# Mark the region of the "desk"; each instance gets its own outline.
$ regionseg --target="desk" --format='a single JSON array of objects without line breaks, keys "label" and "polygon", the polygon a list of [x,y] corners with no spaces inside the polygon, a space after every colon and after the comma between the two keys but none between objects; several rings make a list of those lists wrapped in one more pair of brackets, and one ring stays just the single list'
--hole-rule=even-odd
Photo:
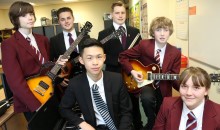
[{"label": "desk", "polygon": [[9,107],[5,113],[6,114],[3,114],[0,118],[0,125],[2,129],[3,130],[7,130],[6,122],[13,116],[14,112],[14,110],[13,105]]}]

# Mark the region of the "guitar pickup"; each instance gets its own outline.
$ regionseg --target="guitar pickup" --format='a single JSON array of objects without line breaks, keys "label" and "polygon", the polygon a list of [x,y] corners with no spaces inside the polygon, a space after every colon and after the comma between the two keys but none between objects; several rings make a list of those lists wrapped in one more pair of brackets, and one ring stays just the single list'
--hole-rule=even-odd
[{"label": "guitar pickup", "polygon": [[49,87],[50,86],[45,83],[46,82],[41,81],[40,80],[39,86],[45,89],[46,91]]}]

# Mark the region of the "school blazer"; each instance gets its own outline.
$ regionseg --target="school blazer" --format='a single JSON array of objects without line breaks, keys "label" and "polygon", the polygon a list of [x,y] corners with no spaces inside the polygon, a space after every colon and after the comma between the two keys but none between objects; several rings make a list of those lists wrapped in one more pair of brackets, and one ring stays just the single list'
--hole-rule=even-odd
[{"label": "school blazer", "polygon": [[[155,39],[150,39],[148,40],[141,40],[140,43],[131,49],[125,51],[121,53],[120,52],[119,58],[122,68],[127,74],[130,74],[131,70],[134,70],[129,62],[129,59],[134,59],[138,60],[145,66],[147,66],[153,63],[156,63],[154,57]],[[181,52],[175,47],[167,43],[165,53],[163,62],[162,67],[162,73],[179,74],[181,65]],[[179,89],[179,85],[178,82],[174,81],[169,81],[161,80],[159,84],[162,95],[163,96],[172,96],[172,86],[177,90]]]},{"label": "school blazer", "polygon": [[[19,31],[16,31],[11,37],[3,41],[3,42],[1,46],[2,52],[2,62],[3,70],[6,76],[7,81],[11,90],[13,93],[14,108],[15,112],[19,112],[34,111],[38,108],[39,108],[41,104],[40,103],[35,97],[30,90],[27,84],[26,79],[27,78],[34,75],[38,74],[40,72],[41,64],[35,52],[29,44],[28,42]],[[36,34],[32,34],[34,36],[39,49],[46,62],[47,61],[49,60],[49,43],[48,39],[44,36]]]},{"label": "school blazer", "polygon": [[[179,128],[181,117],[183,105],[183,102],[181,98],[179,97],[166,97],[168,98],[164,98],[164,100],[160,108],[160,110],[157,116],[153,130],[178,130]],[[205,103],[203,115],[203,119],[202,130],[220,130],[220,105],[215,103],[210,100],[206,100]]]},{"label": "school blazer", "polygon": [[[119,62],[118,61],[118,57],[120,53],[124,51],[122,44],[119,38],[115,38],[111,39],[104,44],[104,49],[106,56],[105,65],[106,63],[106,69],[107,71],[118,72],[120,73],[121,71],[121,67]],[[126,46],[125,50],[127,50],[130,45],[138,33],[140,33],[139,30],[139,29],[129,26],[126,26],[127,31]],[[98,39],[100,41],[115,31],[113,24],[111,27],[99,32]],[[138,44],[141,39],[141,36],[140,36],[135,43],[135,45],[134,46]]]},{"label": "school blazer", "polygon": [[[60,104],[60,111],[61,115],[69,121],[73,123],[77,126],[84,120],[80,118],[77,115],[72,109],[76,101],[78,102],[81,111],[86,122],[93,126],[95,129],[96,125],[96,119],[92,102],[89,83],[85,72],[71,79],[63,97]],[[103,76],[104,87],[107,105],[111,116],[118,130],[131,130],[132,118],[131,112],[132,110],[132,106],[129,95],[128,94],[123,84],[122,78],[120,74],[115,73],[111,72],[103,71]]]}]

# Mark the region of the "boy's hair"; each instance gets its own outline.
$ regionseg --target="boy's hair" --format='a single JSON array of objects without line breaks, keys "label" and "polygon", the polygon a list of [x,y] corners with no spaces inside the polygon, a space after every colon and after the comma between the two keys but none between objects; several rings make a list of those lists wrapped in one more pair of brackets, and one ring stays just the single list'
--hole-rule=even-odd
[{"label": "boy's hair", "polygon": [[211,86],[211,80],[209,75],[206,71],[201,68],[197,67],[190,67],[186,69],[181,73],[179,81],[180,84],[185,84],[188,80],[191,76],[192,77],[192,81],[194,86],[199,86],[204,87],[208,90]]},{"label": "boy's hair", "polygon": [[11,22],[14,26],[14,29],[17,30],[18,30],[18,29],[20,26],[19,17],[22,16],[26,15],[28,13],[33,13],[35,19],[36,21],[36,18],[33,6],[29,3],[21,1],[16,1],[18,2],[14,2],[10,7],[9,12],[9,18]]},{"label": "boy's hair", "polygon": [[93,38],[89,38],[85,40],[82,44],[80,48],[80,55],[81,57],[83,53],[85,48],[91,47],[94,46],[102,48],[102,49],[104,53],[103,44],[101,43],[97,40]]},{"label": "boy's hair", "polygon": [[124,3],[120,1],[116,1],[118,2],[114,2],[111,7],[113,13],[115,7],[118,6],[123,6],[126,10],[126,7]]},{"label": "boy's hair", "polygon": [[155,18],[154,18],[150,25],[150,30],[149,28],[150,36],[153,38],[155,38],[154,33],[155,30],[159,28],[166,28],[164,29],[168,28],[170,33],[170,37],[172,35],[173,31],[173,24],[171,20],[165,17],[157,17]]},{"label": "boy's hair", "polygon": [[57,11],[57,16],[59,20],[59,15],[64,12],[70,12],[73,17],[73,12],[71,8],[67,7],[61,7],[63,8],[59,8]]}]

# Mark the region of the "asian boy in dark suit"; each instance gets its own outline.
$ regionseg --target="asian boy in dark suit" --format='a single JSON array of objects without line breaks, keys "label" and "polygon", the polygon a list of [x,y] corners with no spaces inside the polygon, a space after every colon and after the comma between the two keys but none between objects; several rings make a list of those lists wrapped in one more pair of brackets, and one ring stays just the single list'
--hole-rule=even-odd
[{"label": "asian boy in dark suit", "polygon": [[[142,40],[138,45],[129,50],[122,52],[119,57],[123,69],[128,75],[131,74],[136,81],[141,83],[148,79],[143,79],[143,72],[136,70],[134,70],[129,60],[134,59],[139,60],[145,67],[153,63],[157,64],[161,69],[160,73],[178,74],[180,70],[181,64],[181,54],[179,50],[175,47],[171,45],[167,42],[169,38],[173,32],[173,25],[171,20],[165,17],[157,17],[151,22],[150,29],[150,35],[154,38],[152,39]],[[156,116],[163,99],[163,97],[172,96],[172,87],[174,87],[177,91],[179,87],[178,82],[172,81],[161,80],[158,85],[154,84],[156,85],[151,86],[151,84],[146,86],[142,88],[140,92],[140,96],[143,108],[146,115],[148,119],[148,122],[144,129],[151,130],[154,124]],[[161,58],[154,59],[156,58],[157,50]],[[153,67],[152,70],[147,71],[153,71]]]},{"label": "asian boy in dark suit", "polygon": [[[107,28],[104,30],[99,32],[98,39],[99,41],[109,35],[116,30],[121,26],[125,28],[125,35],[127,36],[121,36],[121,37],[109,40],[109,41],[104,44],[104,49],[106,56],[105,66],[105,70],[108,71],[114,72],[121,73],[121,66],[118,59],[119,59],[119,53],[123,52],[123,51],[128,49],[132,42],[135,38],[140,32],[137,28],[129,26],[125,24],[126,16],[126,9],[125,4],[119,1],[118,2],[114,2],[111,7],[112,11],[112,16],[113,22],[111,26],[112,27]],[[132,94],[130,94],[133,106],[136,106],[134,107],[133,108],[133,123],[136,130],[138,130],[143,127],[142,126],[141,116],[139,106],[139,99],[137,98]],[[141,39],[141,36],[139,36],[134,45],[134,46],[138,44]],[[123,37],[125,38],[125,42],[123,45]]]},{"label": "asian boy in dark suit", "polygon": [[[180,87],[179,91],[180,93],[180,97],[170,97],[164,98],[163,104],[162,104],[155,123],[153,130],[190,130],[194,129],[199,130],[220,130],[220,105],[208,99],[208,92],[211,86],[211,82],[209,74],[204,70],[202,68],[196,67],[189,67],[182,72],[180,76],[179,83],[180,81]],[[191,119],[189,113],[192,113],[193,117],[191,121],[189,120]]]},{"label": "asian boy in dark suit", "polygon": [[[69,121],[73,123],[77,126],[81,127],[82,130],[110,130],[108,129],[115,130],[131,130],[132,126],[132,117],[131,113],[132,109],[132,105],[129,96],[123,83],[122,76],[119,74],[111,72],[103,71],[102,70],[103,65],[105,60],[105,56],[103,48],[101,43],[94,39],[87,39],[83,44],[82,49],[79,60],[84,65],[86,69],[86,73],[83,73],[71,79],[63,97],[60,104],[60,111],[61,115]],[[93,85],[96,84],[99,86],[99,92],[103,101],[104,101],[107,106],[107,108],[114,125],[116,128],[111,129],[106,122],[104,117],[101,115],[95,100],[93,93]],[[81,112],[82,110],[83,118],[78,117],[72,109],[74,106],[75,102],[78,102]]]}]

